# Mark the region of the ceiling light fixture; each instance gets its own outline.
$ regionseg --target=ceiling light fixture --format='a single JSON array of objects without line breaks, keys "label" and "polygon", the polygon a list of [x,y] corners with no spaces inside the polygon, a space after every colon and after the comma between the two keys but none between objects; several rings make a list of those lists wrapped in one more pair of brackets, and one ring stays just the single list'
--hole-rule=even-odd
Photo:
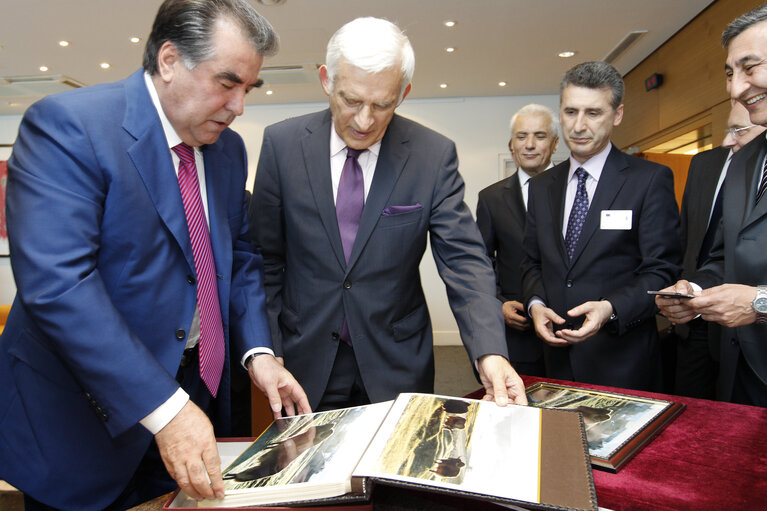
[{"label": "ceiling light fixture", "polygon": [[266,93],[266,95],[272,95],[273,93],[273,91],[271,90],[267,90]]},{"label": "ceiling light fixture", "polygon": [[456,49],[453,47],[446,47],[445,50],[447,53],[451,53],[455,52]]},{"label": "ceiling light fixture", "polygon": [[64,47],[68,47],[70,44],[70,42],[65,40],[62,40],[58,42],[59,46]]},{"label": "ceiling light fixture", "polygon": [[572,57],[577,53],[574,51],[563,51],[559,53],[558,52],[558,56],[562,58],[568,58]]},{"label": "ceiling light fixture", "polygon": [[453,20],[448,20],[444,22],[444,26],[448,28],[452,28],[456,26],[457,22]]},{"label": "ceiling light fixture", "polygon": [[441,83],[440,86],[440,88],[444,89],[448,87],[448,84],[446,83]]},{"label": "ceiling light fixture", "polygon": [[141,38],[135,36],[130,38],[130,42],[134,44],[138,44],[141,40]]},{"label": "ceiling light fixture", "polygon": [[508,83],[504,81],[500,81],[499,83],[498,81],[498,85],[501,87],[505,87],[507,84]]},{"label": "ceiling light fixture", "polygon": [[100,65],[101,69],[103,69],[105,70],[110,68],[111,66],[110,64],[106,62],[102,62]]},{"label": "ceiling light fixture", "polygon": [[48,66],[47,66],[44,65],[39,67],[39,71],[43,72],[47,72],[49,70]]}]

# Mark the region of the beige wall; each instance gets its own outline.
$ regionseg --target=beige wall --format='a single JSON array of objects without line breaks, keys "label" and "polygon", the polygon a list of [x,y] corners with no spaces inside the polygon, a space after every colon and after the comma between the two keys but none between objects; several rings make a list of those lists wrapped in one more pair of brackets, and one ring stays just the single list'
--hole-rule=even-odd
[{"label": "beige wall", "polygon": [[[724,64],[726,53],[720,42],[721,33],[730,21],[751,9],[762,4],[765,0],[717,0],[624,77],[626,85],[625,110],[622,124],[615,130],[613,140],[622,150],[634,145],[642,150],[711,122],[714,146],[720,145],[723,138],[729,106],[725,85]],[[664,77],[664,85],[646,93],[643,81],[654,73],[661,73]]]}]

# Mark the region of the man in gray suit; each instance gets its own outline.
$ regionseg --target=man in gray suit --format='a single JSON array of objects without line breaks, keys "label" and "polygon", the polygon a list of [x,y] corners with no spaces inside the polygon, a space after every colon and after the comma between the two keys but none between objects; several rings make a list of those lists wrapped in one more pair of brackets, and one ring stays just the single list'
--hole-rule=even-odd
[{"label": "man in gray suit", "polygon": [[510,122],[511,137],[509,141],[509,148],[518,170],[513,174],[479,192],[477,209],[477,222],[490,258],[494,261],[497,277],[497,289],[506,325],[506,336],[510,359],[516,370],[525,375],[544,376],[543,344],[532,329],[523,305],[521,265],[524,253],[520,250],[524,233],[528,194],[529,180],[552,166],[551,158],[558,145],[558,128],[553,112],[545,106],[530,103],[514,114]]},{"label": "man in gray suit", "polygon": [[[689,299],[659,297],[655,300],[663,314],[676,324],[687,323],[699,315],[705,320],[721,324],[723,328],[720,344],[720,371],[717,392],[719,399],[767,407],[767,280],[767,200],[763,197],[767,184],[767,174],[764,170],[767,153],[767,142],[764,137],[758,137],[733,156],[723,190],[723,214],[708,260],[690,280],[682,280],[666,290],[699,296]],[[748,110],[751,123],[759,125],[767,124],[767,5],[752,10],[736,19],[726,28],[721,40],[728,53],[725,66],[728,93]]]},{"label": "man in gray suit", "polygon": [[420,280],[419,266],[429,235],[432,250],[464,343],[490,399],[504,405],[510,397],[517,403],[526,403],[523,384],[508,362],[500,304],[495,296],[495,277],[473,217],[463,201],[464,185],[457,169],[456,147],[450,140],[416,123],[396,115],[394,111],[410,90],[415,58],[407,37],[391,22],[373,18],[359,18],[338,29],[328,44],[326,64],[319,71],[322,86],[330,99],[330,109],[278,123],[266,128],[255,182],[251,212],[254,240],[264,256],[268,305],[274,348],[306,390],[313,409],[323,410],[391,399],[403,391],[432,392],[434,369],[431,324]]}]

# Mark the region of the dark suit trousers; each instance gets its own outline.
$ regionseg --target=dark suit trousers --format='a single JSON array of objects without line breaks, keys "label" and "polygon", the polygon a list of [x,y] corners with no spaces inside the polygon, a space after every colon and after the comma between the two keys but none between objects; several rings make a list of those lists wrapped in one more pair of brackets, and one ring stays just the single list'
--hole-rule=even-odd
[{"label": "dark suit trousers", "polygon": [[323,411],[370,404],[370,400],[365,389],[352,347],[343,341],[339,341],[339,346],[327,386],[315,411]]},{"label": "dark suit trousers", "polygon": [[716,393],[716,383],[718,372],[718,363],[712,358],[709,337],[709,324],[701,319],[697,319],[689,322],[689,332],[686,338],[679,337],[677,347],[677,358],[674,394],[683,396],[714,400]]}]

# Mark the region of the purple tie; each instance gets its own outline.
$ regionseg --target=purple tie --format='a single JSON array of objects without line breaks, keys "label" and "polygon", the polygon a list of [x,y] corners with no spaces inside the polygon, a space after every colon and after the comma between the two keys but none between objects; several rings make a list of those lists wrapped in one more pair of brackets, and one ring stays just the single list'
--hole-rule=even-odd
[{"label": "purple tie", "polygon": [[365,150],[358,150],[347,148],[347,155],[341,175],[336,200],[336,207],[337,219],[345,258],[348,262],[357,233],[364,204],[364,182],[361,168],[358,161],[358,157]]},{"label": "purple tie", "polygon": [[192,248],[197,280],[197,299],[200,315],[199,365],[201,378],[213,397],[216,397],[220,382],[225,355],[225,346],[220,306],[219,304],[215,269],[208,227],[202,202],[193,149],[184,142],[172,148],[180,159],[178,178]]},{"label": "purple tie", "polygon": [[[336,213],[345,259],[348,262],[357,233],[364,204],[364,181],[361,168],[358,161],[358,156],[366,150],[357,150],[347,147],[347,155],[341,175],[336,200]],[[344,318],[340,335],[341,339],[351,345],[351,339],[346,318]]]},{"label": "purple tie", "polygon": [[568,223],[565,240],[566,247],[569,259],[572,259],[589,207],[589,201],[586,186],[586,180],[589,174],[583,168],[579,167],[575,172],[578,179],[576,194],[569,218]]}]

